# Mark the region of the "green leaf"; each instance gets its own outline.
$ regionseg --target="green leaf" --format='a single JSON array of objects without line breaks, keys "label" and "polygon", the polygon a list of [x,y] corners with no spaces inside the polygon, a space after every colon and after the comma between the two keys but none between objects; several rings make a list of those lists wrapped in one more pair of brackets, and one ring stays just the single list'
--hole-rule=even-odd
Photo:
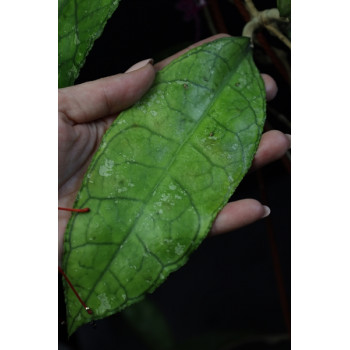
[{"label": "green leaf", "polygon": [[291,14],[291,0],[277,0],[277,7],[280,13],[280,16],[283,17],[290,18]]},{"label": "green leaf", "polygon": [[166,278],[169,274],[185,264],[190,255],[207,235],[218,212],[222,209],[249,168],[259,143],[265,118],[265,87],[260,75],[254,64],[248,38],[223,38],[193,49],[174,61],[157,74],[153,87],[141,100],[118,117],[105,135],[90,165],[75,203],[76,208],[87,207],[91,209],[89,213],[72,215],[65,234],[63,268],[83,300],[93,311],[92,317],[87,313],[65,282],[68,329],[69,334],[84,323],[113,314],[142,299],[145,293],[153,292]]},{"label": "green leaf", "polygon": [[107,21],[119,5],[120,0],[58,0],[58,84],[59,88],[73,85],[75,80],[78,76],[79,72],[85,61],[87,55],[92,47],[95,40],[100,36]]}]

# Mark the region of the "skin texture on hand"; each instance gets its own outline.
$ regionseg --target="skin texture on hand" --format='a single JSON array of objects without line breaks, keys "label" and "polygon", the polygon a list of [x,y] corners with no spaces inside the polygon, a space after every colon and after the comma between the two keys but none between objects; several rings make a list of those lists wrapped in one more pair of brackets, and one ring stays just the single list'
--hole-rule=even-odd
[{"label": "skin texture on hand", "polygon": [[[93,155],[97,149],[104,134],[114,120],[121,111],[131,106],[141,98],[152,85],[156,72],[161,69],[177,57],[195,46],[226,36],[225,34],[214,36],[197,43],[152,66],[153,60],[149,59],[139,62],[130,68],[124,73],[58,90],[58,170],[58,202],[60,207],[72,208],[86,171]],[[269,209],[254,199],[245,199],[234,202],[228,203],[218,215],[212,227],[211,234],[218,234],[230,231],[249,224],[269,214]],[[290,137],[278,131],[274,130],[268,132],[263,135],[252,165],[252,170],[259,168],[281,157],[290,146]],[[62,256],[64,232],[71,214],[65,211],[59,211],[58,244],[59,256],[59,264]],[[262,74],[266,90],[267,100],[274,98],[277,92],[277,85],[270,76]]]}]

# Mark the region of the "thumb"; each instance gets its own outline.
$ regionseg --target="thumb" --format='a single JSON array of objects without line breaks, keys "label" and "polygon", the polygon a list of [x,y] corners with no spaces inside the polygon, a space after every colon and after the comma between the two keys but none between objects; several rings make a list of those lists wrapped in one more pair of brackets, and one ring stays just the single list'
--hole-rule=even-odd
[{"label": "thumb", "polygon": [[69,87],[58,90],[58,105],[59,111],[63,113],[75,123],[84,123],[111,116],[129,107],[139,100],[147,91],[152,85],[155,75],[155,70],[152,64],[153,59],[147,59],[136,64],[130,68],[124,73]]}]

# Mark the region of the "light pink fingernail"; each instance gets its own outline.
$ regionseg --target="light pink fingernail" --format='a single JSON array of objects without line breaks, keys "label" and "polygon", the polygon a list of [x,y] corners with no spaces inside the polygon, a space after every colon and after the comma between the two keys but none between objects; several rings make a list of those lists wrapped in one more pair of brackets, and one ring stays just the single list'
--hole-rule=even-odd
[{"label": "light pink fingernail", "polygon": [[264,208],[264,213],[262,217],[263,218],[264,218],[270,215],[271,211],[269,207],[265,205],[263,206]]},{"label": "light pink fingernail", "polygon": [[151,58],[147,59],[146,59],[135,64],[128,69],[125,73],[131,72],[141,68],[147,65],[148,64],[153,64],[154,62],[155,61]]},{"label": "light pink fingernail", "polygon": [[288,139],[291,144],[291,135],[286,133],[285,135]]}]

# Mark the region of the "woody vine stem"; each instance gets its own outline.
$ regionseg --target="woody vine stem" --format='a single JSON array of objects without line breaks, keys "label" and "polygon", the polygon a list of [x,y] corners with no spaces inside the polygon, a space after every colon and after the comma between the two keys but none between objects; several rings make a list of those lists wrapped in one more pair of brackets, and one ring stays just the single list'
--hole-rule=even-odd
[{"label": "woody vine stem", "polygon": [[243,30],[242,36],[249,37],[253,42],[253,37],[254,33],[257,29],[261,27],[265,27],[271,34],[275,36],[280,40],[291,50],[291,43],[289,39],[280,31],[277,25],[278,22],[288,22],[290,19],[280,17],[279,11],[277,8],[258,11],[254,4],[252,0],[245,0],[245,4],[248,11],[251,17],[250,21],[246,24]]}]

